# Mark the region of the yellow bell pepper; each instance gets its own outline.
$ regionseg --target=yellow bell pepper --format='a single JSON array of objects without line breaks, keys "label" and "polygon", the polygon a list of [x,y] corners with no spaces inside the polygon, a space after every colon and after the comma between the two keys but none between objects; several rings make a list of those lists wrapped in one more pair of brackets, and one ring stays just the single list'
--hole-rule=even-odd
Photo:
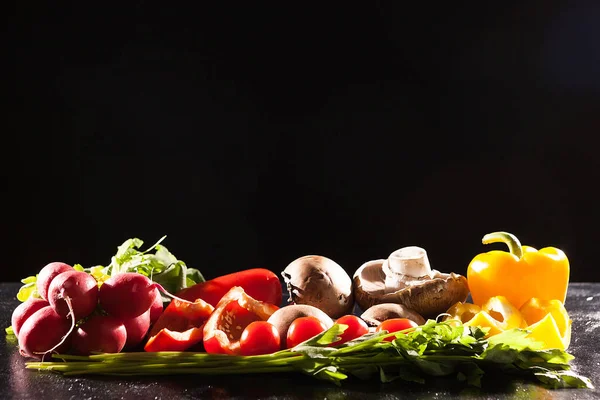
[{"label": "yellow bell pepper", "polygon": [[527,327],[527,329],[530,333],[526,337],[532,338],[544,344],[540,349],[552,349],[554,348],[562,350],[566,350],[569,346],[571,338],[571,321],[569,321],[564,334],[561,334],[557,323],[552,314],[549,313],[539,321]]},{"label": "yellow bell pepper", "polygon": [[480,307],[474,304],[470,303],[457,302],[447,310],[444,320],[452,319],[462,321],[460,322],[465,323],[472,319],[475,315],[481,311]]},{"label": "yellow bell pepper", "polygon": [[514,306],[513,306],[505,296],[495,296],[488,299],[482,306],[482,310],[488,313],[493,319],[497,321],[497,325],[503,330],[507,330],[515,328],[522,328],[527,326],[527,324],[523,318],[520,311]]},{"label": "yellow bell pepper", "polygon": [[485,328],[489,328],[486,337],[494,336],[502,332],[503,330],[499,325],[497,320],[496,320],[489,314],[485,311],[480,311],[470,320],[463,324],[466,326],[476,326]]},{"label": "yellow bell pepper", "polygon": [[526,327],[526,323],[519,310],[515,307],[503,296],[494,296],[489,299],[481,307],[475,304],[458,302],[448,309],[444,320],[456,320],[460,321],[467,326],[476,326],[489,328],[487,336],[492,336],[509,329]]},{"label": "yellow bell pepper", "polygon": [[[554,338],[559,337],[561,345],[559,348],[566,349],[569,345],[570,341],[572,321],[563,303],[556,299],[546,300],[536,298],[532,298],[521,306],[520,311],[528,326],[528,330],[532,331],[531,335],[539,340],[544,341],[549,346],[556,342]],[[551,323],[550,318],[554,324]]]},{"label": "yellow bell pepper", "polygon": [[556,299],[564,303],[568,287],[570,268],[568,259],[564,252],[554,247],[546,247],[539,250],[528,246],[523,246],[515,236],[506,232],[494,232],[484,236],[482,240],[483,244],[502,242],[507,244],[510,252],[495,250],[477,255],[470,263],[467,270],[467,277],[473,303],[480,305],[484,304],[489,298],[500,295],[505,296],[511,304],[518,308],[533,297],[544,300]]}]

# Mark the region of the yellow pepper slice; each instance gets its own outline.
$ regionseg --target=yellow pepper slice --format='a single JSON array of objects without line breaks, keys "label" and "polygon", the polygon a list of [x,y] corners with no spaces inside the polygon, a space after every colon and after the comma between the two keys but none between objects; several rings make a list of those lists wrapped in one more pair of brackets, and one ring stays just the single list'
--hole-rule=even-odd
[{"label": "yellow pepper slice", "polygon": [[463,323],[465,323],[472,319],[477,313],[481,311],[480,307],[474,304],[470,303],[457,302],[446,311],[447,315],[443,320],[453,319],[461,321]]},{"label": "yellow pepper slice", "polygon": [[489,298],[500,295],[505,296],[511,304],[518,308],[528,300],[533,297],[546,300],[557,299],[564,303],[566,296],[569,279],[570,267],[568,258],[562,250],[552,247],[546,247],[539,250],[528,246],[523,246],[515,236],[506,232],[494,232],[484,236],[482,240],[483,244],[502,242],[508,245],[510,252],[495,250],[480,254],[473,258],[467,269],[467,278],[473,302],[478,305],[484,304]]},{"label": "yellow pepper slice", "polygon": [[498,326],[503,330],[526,327],[527,325],[520,312],[516,307],[511,304],[505,296],[495,296],[488,299],[481,308],[486,312],[496,321]]},{"label": "yellow pepper slice", "polygon": [[552,314],[548,313],[543,319],[526,328],[531,333],[527,336],[544,343],[543,349],[549,349],[556,348],[562,350],[566,350],[570,344],[571,332],[571,322],[570,319],[563,336],[560,332],[558,326]]},{"label": "yellow pepper slice", "polygon": [[463,324],[466,326],[476,326],[480,327],[489,328],[489,330],[485,337],[487,337],[495,335],[501,333],[503,330],[499,325],[497,320],[496,320],[489,314],[485,311],[480,311],[470,320]]},{"label": "yellow pepper slice", "polygon": [[458,302],[448,309],[445,320],[459,320],[465,325],[470,326],[489,327],[488,337],[509,329],[516,328],[525,327],[526,324],[518,309],[511,304],[504,296],[494,296],[487,301],[480,307],[474,304]]},{"label": "yellow pepper slice", "polygon": [[[558,343],[556,337],[560,338],[561,349],[565,349],[570,345],[571,328],[572,322],[564,305],[561,301],[555,299],[549,300],[535,298],[531,298],[521,306],[520,311],[528,326],[528,330],[532,330],[532,335],[538,339],[547,343],[547,345]],[[556,332],[549,320],[548,316],[551,316],[556,328]]]}]

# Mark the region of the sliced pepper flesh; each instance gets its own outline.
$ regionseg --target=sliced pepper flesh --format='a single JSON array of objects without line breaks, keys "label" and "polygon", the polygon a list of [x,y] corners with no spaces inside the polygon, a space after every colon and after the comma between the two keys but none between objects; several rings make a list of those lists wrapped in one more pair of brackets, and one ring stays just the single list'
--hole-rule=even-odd
[{"label": "sliced pepper flesh", "polygon": [[563,303],[557,299],[548,300],[536,298],[532,298],[521,306],[520,311],[527,323],[527,325],[532,325],[543,319],[546,315],[550,313],[554,319],[561,335],[565,335],[570,322],[568,313]]},{"label": "sliced pepper flesh", "polygon": [[447,310],[446,314],[449,314],[443,319],[447,320],[449,319],[458,320],[464,323],[470,321],[475,315],[481,311],[480,307],[474,304],[470,303],[457,302]]},{"label": "sliced pepper flesh", "polygon": [[498,321],[485,311],[480,311],[470,320],[463,324],[466,326],[474,326],[487,328],[489,329],[486,335],[486,337],[492,336],[500,333],[504,330],[498,325]]},{"label": "sliced pepper flesh", "polygon": [[550,300],[557,299],[564,303],[566,296],[569,279],[570,267],[568,258],[562,250],[554,247],[546,247],[539,250],[529,246],[523,246],[515,236],[506,232],[494,232],[484,236],[482,243],[487,244],[501,242],[508,245],[510,252],[494,250],[474,256],[467,269],[467,277],[473,302],[478,305],[483,305],[491,296],[504,295],[518,309],[524,302],[533,297]]},{"label": "sliced pepper flesh", "polygon": [[558,345],[564,350],[569,347],[571,336],[571,328],[572,322],[564,305],[561,301],[555,299],[549,300],[535,298],[531,298],[521,306],[520,311],[528,325],[528,330],[533,331],[530,335],[543,342],[546,343],[547,348]]},{"label": "sliced pepper flesh", "polygon": [[147,342],[144,348],[145,352],[176,351],[185,351],[203,341],[203,328],[193,327],[183,332],[173,331],[166,328],[161,329],[157,334],[151,337]]},{"label": "sliced pepper flesh", "polygon": [[554,348],[562,350],[566,350],[569,346],[571,338],[571,321],[568,322],[564,335],[561,335],[559,328],[554,318],[550,312],[544,318],[530,326],[526,327],[529,332],[530,330],[528,337],[532,338],[544,343],[543,349],[552,349]]},{"label": "sliced pepper flesh", "polygon": [[213,306],[200,299],[193,302],[181,301],[174,298],[165,309],[151,328],[149,335],[151,337],[155,335],[165,327],[171,331],[182,332],[194,327],[198,328],[202,326],[210,316],[214,310]]},{"label": "sliced pepper flesh", "polygon": [[505,296],[495,296],[488,299],[482,306],[482,310],[486,312],[496,321],[498,326],[503,330],[526,327],[526,323],[523,318],[519,310],[509,302]]},{"label": "sliced pepper flesh", "polygon": [[234,287],[221,298],[216,308],[207,321],[204,327],[204,333],[203,343],[206,352],[216,354],[227,354],[236,355],[240,354],[240,341],[241,335],[245,328],[252,322],[260,320],[266,321],[279,307],[268,303],[259,301],[246,294],[242,287]]},{"label": "sliced pepper flesh", "polygon": [[489,299],[481,307],[475,304],[458,302],[447,311],[447,319],[460,320],[465,326],[476,326],[488,328],[489,330],[486,336],[492,336],[508,329],[525,327],[526,324],[518,310],[503,296],[494,296]]}]

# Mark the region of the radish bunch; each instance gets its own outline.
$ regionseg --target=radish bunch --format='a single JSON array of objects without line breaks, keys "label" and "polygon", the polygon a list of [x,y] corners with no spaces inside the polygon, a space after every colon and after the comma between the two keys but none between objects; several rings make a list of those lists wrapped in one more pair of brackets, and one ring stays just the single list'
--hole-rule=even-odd
[{"label": "radish bunch", "polygon": [[85,272],[77,270],[65,263],[54,262],[47,265],[39,272],[36,284],[38,294],[41,298],[32,297],[18,306],[12,314],[12,327],[18,339],[21,354],[25,356],[39,358],[50,352],[69,352],[85,355],[97,352],[116,353],[128,348],[133,348],[142,342],[152,324],[163,311],[163,303],[159,288],[163,289],[143,275],[131,272],[118,273],[105,281],[100,287],[93,276]]}]

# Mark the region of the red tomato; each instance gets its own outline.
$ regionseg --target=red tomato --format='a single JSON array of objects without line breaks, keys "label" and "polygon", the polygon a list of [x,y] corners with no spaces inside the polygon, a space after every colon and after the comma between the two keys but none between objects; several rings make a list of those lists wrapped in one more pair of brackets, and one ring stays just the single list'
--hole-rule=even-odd
[{"label": "red tomato", "polygon": [[258,301],[246,294],[242,287],[234,287],[222,298],[204,326],[203,335],[204,335],[203,342],[204,348],[207,353],[217,354],[218,353],[236,355],[240,354],[240,341],[242,333],[246,327],[255,321],[265,321],[279,308],[271,304]]},{"label": "red tomato", "polygon": [[368,333],[368,326],[365,321],[358,317],[354,315],[346,315],[337,319],[336,322],[338,324],[343,324],[349,327],[340,335],[341,339],[338,341],[331,344],[331,346],[336,346],[357,338],[364,335],[364,334]]},{"label": "red tomato", "polygon": [[280,306],[282,301],[282,287],[279,278],[276,274],[269,270],[261,268],[254,268],[225,275],[194,285],[175,294],[182,299],[193,301],[200,298],[215,307],[221,299],[228,291],[234,287],[241,287],[251,297],[256,300],[278,306]]},{"label": "red tomato", "polygon": [[[384,331],[388,331],[389,333],[402,331],[406,329],[412,328],[418,326],[418,324],[411,320],[406,318],[393,318],[384,321],[376,327],[376,332]],[[393,336],[384,339],[384,341],[392,341],[396,338]]]},{"label": "red tomato", "polygon": [[308,316],[306,317],[301,317],[294,320],[289,327],[287,332],[286,343],[287,348],[292,348],[301,343],[313,337],[327,329],[325,325],[316,317]]},{"label": "red tomato", "polygon": [[240,346],[241,354],[245,356],[268,354],[271,354],[281,349],[279,333],[274,325],[266,321],[254,321],[247,326],[242,333],[240,340]]}]

